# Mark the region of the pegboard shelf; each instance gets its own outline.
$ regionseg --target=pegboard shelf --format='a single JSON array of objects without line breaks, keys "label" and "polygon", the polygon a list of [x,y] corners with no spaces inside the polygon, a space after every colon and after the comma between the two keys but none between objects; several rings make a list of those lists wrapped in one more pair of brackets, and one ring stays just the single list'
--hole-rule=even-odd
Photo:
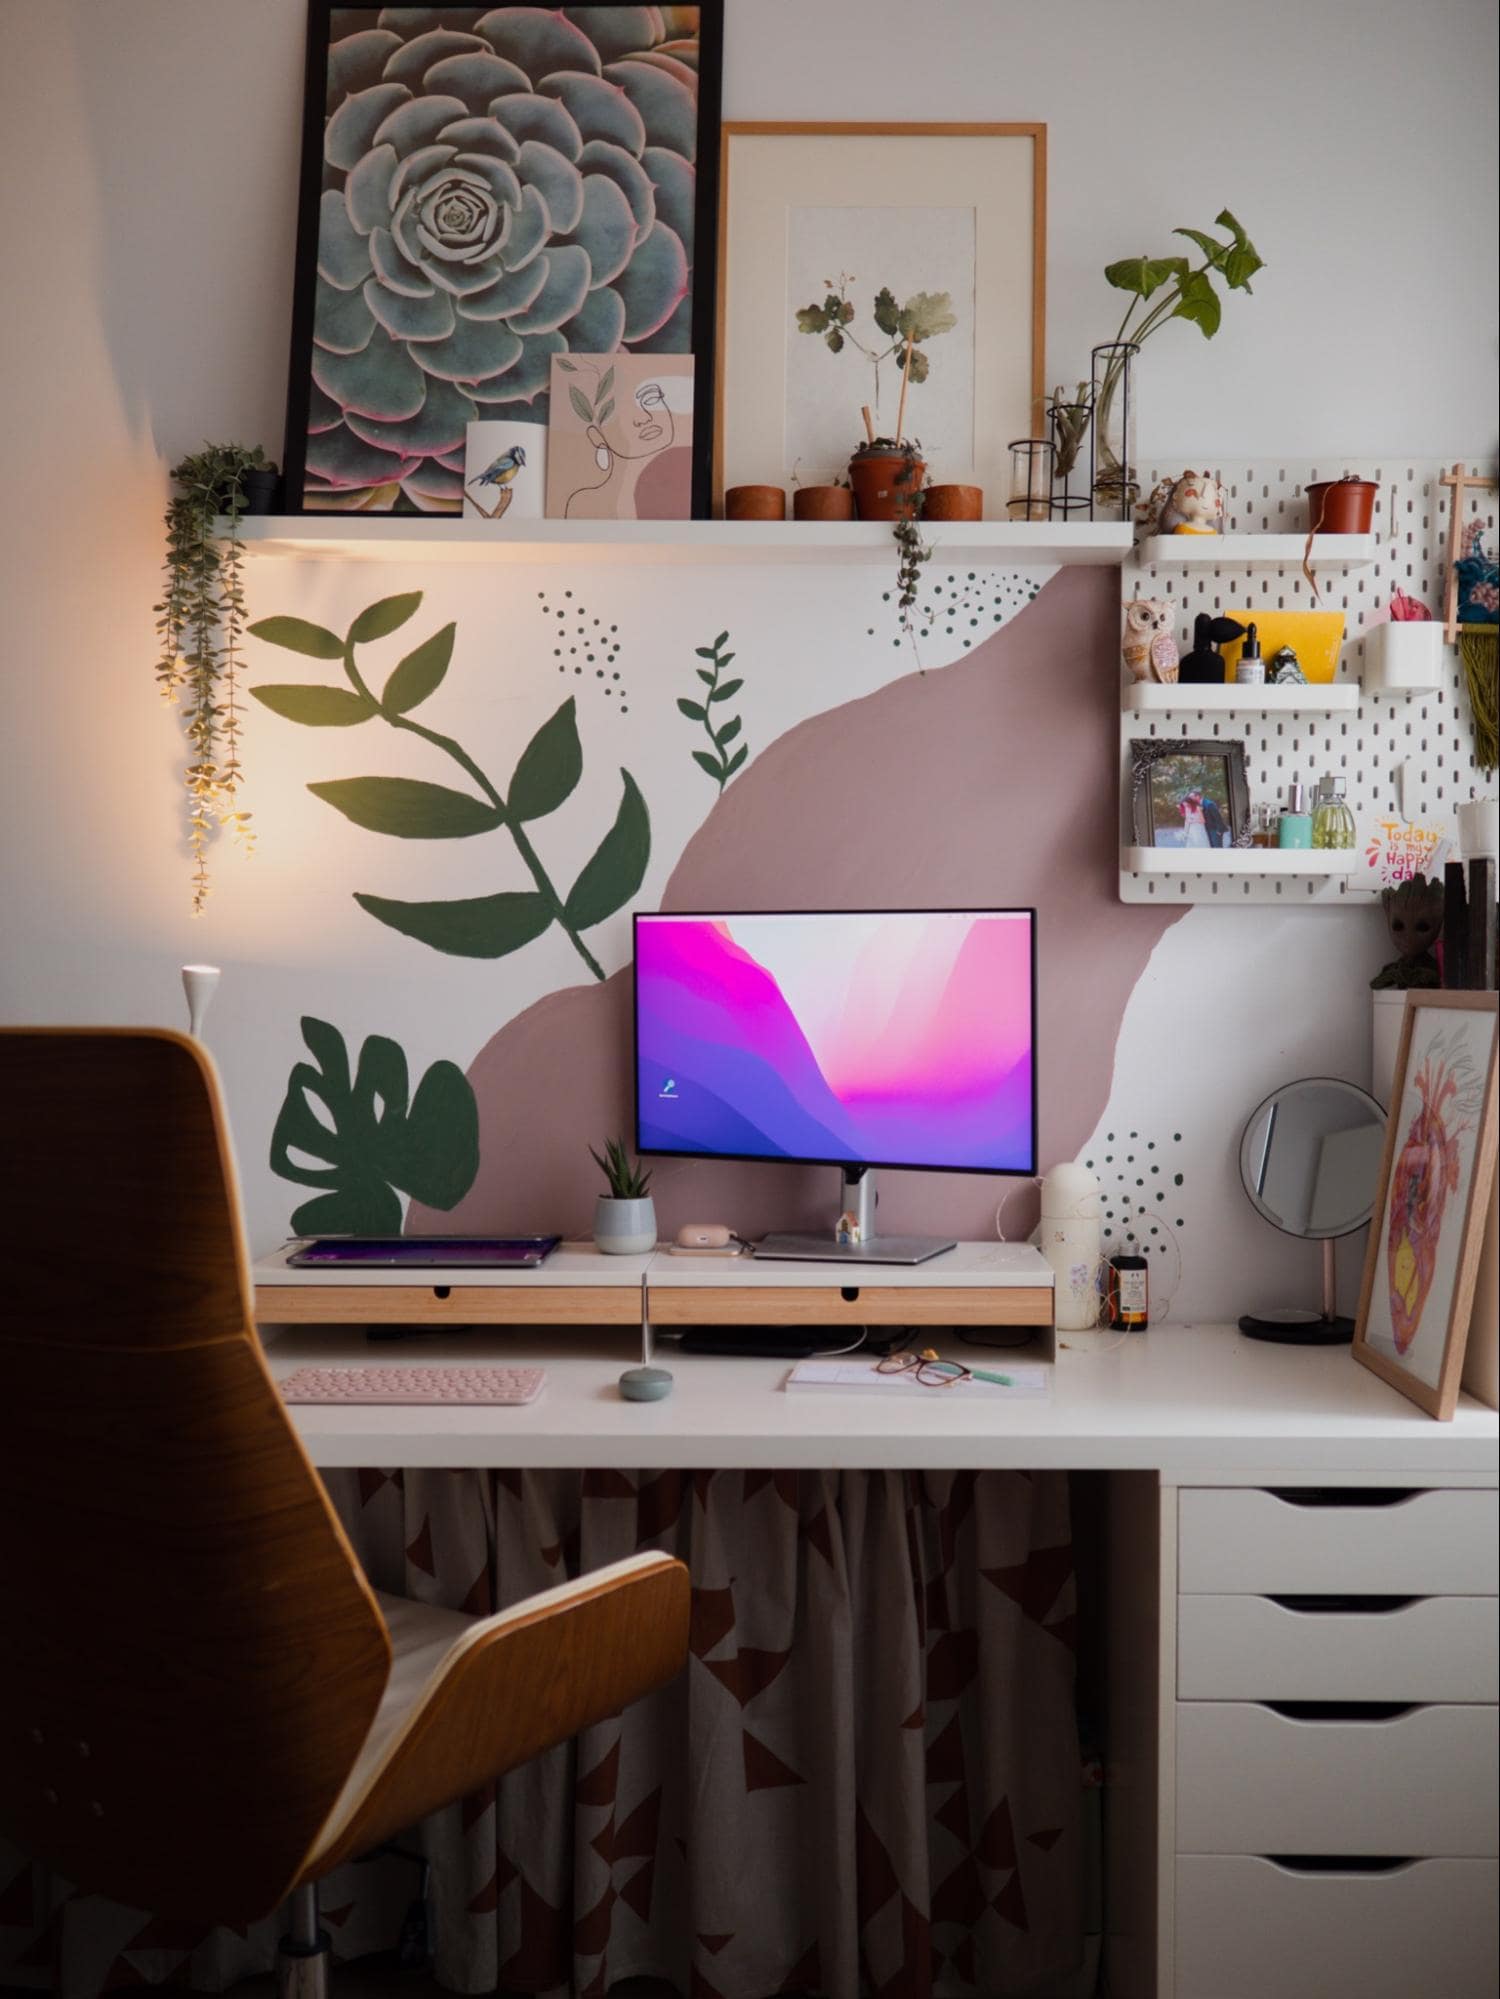
[{"label": "pegboard shelf", "polygon": [[1259,714],[1322,714],[1349,713],[1358,710],[1362,689],[1355,681],[1293,685],[1179,684],[1136,683],[1122,693],[1123,710],[1136,713]]},{"label": "pegboard shelf", "polygon": [[[1256,567],[1301,566],[1308,539],[1302,534],[1228,533],[1217,535],[1171,535],[1146,537],[1139,546],[1138,561],[1149,566],[1227,567],[1235,564]],[[1377,549],[1376,535],[1323,535],[1315,536],[1309,562],[1314,569],[1363,567],[1375,561]]]},{"label": "pegboard shelf", "polygon": [[1258,875],[1325,877],[1346,876],[1355,872],[1359,857],[1355,850],[1164,848],[1134,846],[1123,849],[1122,868],[1136,874],[1249,876]]},{"label": "pegboard shelf", "polygon": [[[465,516],[243,516],[239,530],[247,556],[397,563],[557,564],[567,562],[602,564],[650,562],[673,565],[820,563],[894,564],[892,525],[883,522],[579,521],[527,521],[509,529]],[[983,521],[923,524],[935,561],[950,566],[1122,566],[1132,552],[1132,530],[1120,524]]]}]

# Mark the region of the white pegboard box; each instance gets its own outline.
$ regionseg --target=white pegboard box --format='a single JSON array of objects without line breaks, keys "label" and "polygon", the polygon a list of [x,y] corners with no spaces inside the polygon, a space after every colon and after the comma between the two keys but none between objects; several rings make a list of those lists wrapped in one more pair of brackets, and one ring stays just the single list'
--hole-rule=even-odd
[{"label": "white pegboard box", "polygon": [[[1412,693],[1359,688],[1362,633],[1379,631],[1396,588],[1441,611],[1450,491],[1438,482],[1445,464],[1414,465],[1352,460],[1329,465],[1294,462],[1222,464],[1214,469],[1228,496],[1227,532],[1211,561],[1150,561],[1151,542],[1140,543],[1122,571],[1122,597],[1165,596],[1176,601],[1179,645],[1188,650],[1195,616],[1235,604],[1282,609],[1343,608],[1347,635],[1333,687],[1352,691],[1357,705],[1337,713],[1192,704],[1193,689],[1174,690],[1186,699],[1171,709],[1122,710],[1122,900],[1299,904],[1372,899],[1374,891],[1356,878],[1147,874],[1124,865],[1129,841],[1129,738],[1228,738],[1243,742],[1252,802],[1281,799],[1293,778],[1312,786],[1325,771],[1341,774],[1361,832],[1382,816],[1425,817],[1451,813],[1459,802],[1493,789],[1475,763],[1468,700],[1456,649],[1443,647],[1438,685]],[[1341,477],[1346,471],[1378,484],[1372,558],[1362,564],[1315,569],[1320,599],[1315,600],[1299,563],[1307,525],[1305,487],[1314,480]],[[1231,537],[1294,537],[1296,561],[1229,563],[1223,559]],[[1494,494],[1470,488],[1464,501],[1466,516],[1495,527]],[[1177,464],[1142,470],[1143,492],[1184,469]]]}]

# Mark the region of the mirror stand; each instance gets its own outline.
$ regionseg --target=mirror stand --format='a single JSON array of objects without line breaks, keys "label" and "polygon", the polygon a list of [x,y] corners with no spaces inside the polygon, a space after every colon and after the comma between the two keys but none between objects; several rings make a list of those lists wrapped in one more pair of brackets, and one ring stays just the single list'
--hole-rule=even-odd
[{"label": "mirror stand", "polygon": [[1336,1238],[1324,1237],[1322,1243],[1322,1309],[1320,1313],[1304,1308],[1285,1308],[1261,1314],[1244,1314],[1238,1321],[1240,1331],[1249,1337],[1273,1343],[1312,1345],[1347,1343],[1352,1341],[1355,1328],[1353,1319],[1337,1313]]}]

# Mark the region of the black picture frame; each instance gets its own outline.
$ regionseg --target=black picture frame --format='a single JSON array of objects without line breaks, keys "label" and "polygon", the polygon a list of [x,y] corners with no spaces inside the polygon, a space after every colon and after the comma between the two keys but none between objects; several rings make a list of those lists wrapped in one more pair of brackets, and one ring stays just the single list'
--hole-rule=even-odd
[{"label": "black picture frame", "polygon": [[[356,410],[355,399],[379,400],[366,392],[372,376],[366,368],[364,389],[357,386],[361,371],[353,366],[338,371],[350,385],[344,402],[314,381],[313,370],[318,327],[320,258],[334,255],[334,247],[320,241],[324,194],[342,191],[352,171],[325,161],[325,138],[331,118],[356,91],[395,81],[384,76],[384,64],[410,46],[418,31],[405,25],[399,35],[380,27],[381,0],[308,0],[308,30],[304,77],[304,109],[285,440],[283,461],[285,502],[288,513],[330,515],[358,512],[414,517],[457,515],[463,506],[458,492],[444,498],[448,483],[439,472],[455,472],[461,482],[462,436],[453,437],[461,411],[449,389],[466,402],[465,378],[451,373],[468,355],[445,359],[447,378],[421,372],[424,400],[415,411],[388,417],[386,410]],[[692,243],[686,246],[690,350],[694,357],[695,416],[692,511],[697,518],[711,513],[715,330],[717,287],[718,193],[724,0],[698,0],[696,116],[692,187]],[[528,333],[520,331],[528,382],[540,372],[540,384],[516,400],[479,402],[476,415],[517,414],[519,401],[545,412],[549,353],[527,345]],[[331,305],[325,293],[325,334],[347,320],[350,326],[337,337],[358,340],[363,325],[354,299],[363,299],[365,279],[337,289]],[[619,5],[616,0],[597,0],[592,4],[553,11],[546,18],[559,24],[558,35],[572,28],[584,34],[590,16],[640,15],[641,9]],[[363,166],[379,123],[346,115],[346,158],[358,153],[355,164]],[[472,27],[453,26],[455,14],[472,12],[475,21],[507,10],[481,6],[465,9],[434,5],[430,10],[439,31],[450,35],[472,34]],[[383,389],[394,408],[404,412],[416,390],[409,351],[397,366],[404,393],[393,397]],[[668,119],[679,110],[664,91],[660,133],[643,119],[648,141],[669,136]],[[378,503],[394,482],[376,466],[382,449],[403,471],[391,498]],[[402,343],[378,321],[371,340],[378,336],[384,351],[399,344],[421,345],[412,334]],[[376,37],[355,50],[345,48],[352,17],[368,16],[368,26],[353,28],[354,35]],[[329,73],[337,29],[337,46],[344,50],[343,77],[355,79],[350,88]],[[653,347],[649,335],[626,350],[633,352],[683,351],[680,345]],[[380,203],[380,173],[365,173],[371,203]],[[428,434],[449,446],[441,453],[417,441]],[[368,437],[360,439],[347,427],[350,416],[357,416]],[[412,325],[431,299],[414,296]],[[313,433],[309,423],[332,414],[337,418]],[[433,495],[413,496],[419,481],[433,488]],[[351,274],[360,268],[357,250],[347,265]],[[334,484],[327,471],[337,463],[340,483]],[[401,166],[420,149],[413,146],[396,164]],[[446,381],[447,388],[432,393],[433,379]],[[431,414],[429,424],[413,428],[417,417]],[[427,89],[411,95],[411,102],[436,93]],[[538,131],[545,128],[547,113],[538,110]],[[319,348],[328,381],[327,348]],[[516,9],[536,21],[539,10]],[[459,100],[472,115],[473,98]],[[409,280],[414,294],[423,274]],[[432,53],[438,62],[444,58],[434,43]],[[395,275],[409,278],[404,263]],[[659,44],[656,53],[667,56],[670,50]],[[662,191],[660,182],[653,185],[653,198]],[[686,192],[678,191],[685,209]],[[507,61],[496,49],[496,61]]]},{"label": "black picture frame", "polygon": [[[1148,739],[1131,740],[1131,821],[1134,844],[1141,846],[1201,844],[1185,838],[1182,843],[1162,842],[1156,837],[1166,798],[1185,788],[1189,800],[1194,789],[1212,787],[1197,816],[1206,833],[1202,845],[1219,848],[1249,846],[1248,786],[1243,743],[1218,739]],[[1225,817],[1221,805],[1228,804],[1227,822],[1221,834],[1214,822]]]}]

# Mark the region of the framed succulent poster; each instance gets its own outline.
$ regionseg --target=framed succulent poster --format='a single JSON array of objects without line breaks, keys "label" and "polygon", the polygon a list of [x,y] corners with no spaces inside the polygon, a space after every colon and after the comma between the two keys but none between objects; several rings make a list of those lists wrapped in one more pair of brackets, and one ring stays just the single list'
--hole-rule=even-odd
[{"label": "framed succulent poster", "polygon": [[[298,512],[455,513],[463,509],[465,430],[472,421],[547,423],[553,357],[571,352],[694,355],[699,400],[711,404],[722,0],[687,6],[596,4],[564,8],[310,3],[300,215],[285,463],[288,506]],[[695,472],[695,511],[707,512],[710,473],[705,450]]]},{"label": "framed succulent poster", "polygon": [[[872,432],[918,442],[933,479],[984,487],[988,514],[1002,515],[1009,482],[1008,440],[1039,434],[1043,403],[1046,127],[1038,124],[732,124],[722,129],[715,493],[738,484],[819,484],[843,475],[852,450],[865,436],[861,410],[868,407]],[[907,336],[912,342],[903,422],[900,417]]]}]

